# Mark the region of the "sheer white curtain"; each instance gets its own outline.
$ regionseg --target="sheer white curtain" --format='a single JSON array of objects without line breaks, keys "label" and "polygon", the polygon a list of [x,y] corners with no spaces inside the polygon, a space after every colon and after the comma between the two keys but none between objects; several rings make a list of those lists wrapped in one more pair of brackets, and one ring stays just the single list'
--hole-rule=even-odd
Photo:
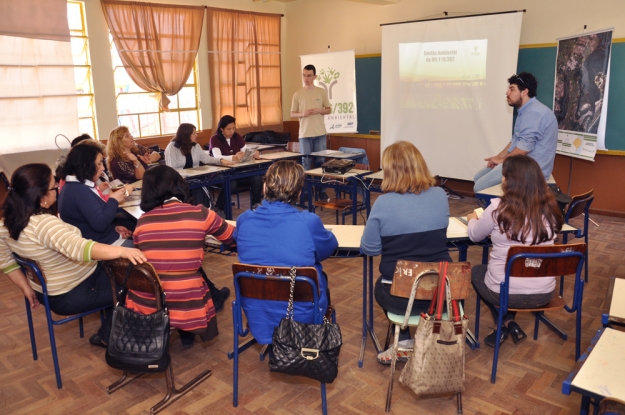
[{"label": "sheer white curtain", "polygon": [[78,135],[78,117],[77,100],[67,15],[67,0],[22,0],[18,2],[11,0],[0,0],[0,74],[0,155],[56,148],[53,138],[58,134],[63,134],[71,139]]}]

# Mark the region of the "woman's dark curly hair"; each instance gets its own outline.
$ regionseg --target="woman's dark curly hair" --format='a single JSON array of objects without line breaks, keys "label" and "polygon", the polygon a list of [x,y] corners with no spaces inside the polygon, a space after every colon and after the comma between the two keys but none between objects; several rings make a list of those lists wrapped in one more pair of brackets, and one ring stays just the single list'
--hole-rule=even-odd
[{"label": "woman's dark curly hair", "polygon": [[37,163],[35,164],[27,164],[20,167],[14,172],[11,178],[11,187],[4,202],[4,225],[8,230],[12,239],[17,240],[22,231],[28,224],[31,216],[36,214],[51,213],[48,209],[41,207],[41,199],[48,193],[52,174],[50,167],[44,164]]}]

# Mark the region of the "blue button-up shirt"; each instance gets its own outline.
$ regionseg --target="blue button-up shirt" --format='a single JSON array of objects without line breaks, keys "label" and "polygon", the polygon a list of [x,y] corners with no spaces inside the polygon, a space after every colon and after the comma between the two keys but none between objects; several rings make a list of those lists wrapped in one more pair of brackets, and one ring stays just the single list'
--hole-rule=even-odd
[{"label": "blue button-up shirt", "polygon": [[552,110],[533,97],[518,110],[509,152],[517,148],[521,150],[528,151],[528,155],[537,161],[546,179],[551,175],[553,169],[558,137],[558,127],[556,118]]}]

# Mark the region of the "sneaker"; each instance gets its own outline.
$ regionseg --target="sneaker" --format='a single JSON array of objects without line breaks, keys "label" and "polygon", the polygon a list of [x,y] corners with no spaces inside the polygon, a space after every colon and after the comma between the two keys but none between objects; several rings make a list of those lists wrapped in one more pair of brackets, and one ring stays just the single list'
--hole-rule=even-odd
[{"label": "sneaker", "polygon": [[[392,347],[382,352],[377,355],[377,360],[380,364],[387,365],[391,365],[392,361]],[[411,352],[406,350],[397,350],[397,357],[396,362],[407,362]]]},{"label": "sneaker", "polygon": [[[487,345],[494,348],[495,347],[496,335],[497,330],[495,328],[492,333],[485,337],[484,341],[486,345]],[[506,326],[502,326],[501,331],[501,336],[499,340],[499,344],[501,345],[509,336],[509,331],[507,327]]]},{"label": "sneaker", "polygon": [[508,324],[508,329],[511,337],[515,345],[521,342],[527,338],[527,336],[520,327],[515,321],[510,321]]}]

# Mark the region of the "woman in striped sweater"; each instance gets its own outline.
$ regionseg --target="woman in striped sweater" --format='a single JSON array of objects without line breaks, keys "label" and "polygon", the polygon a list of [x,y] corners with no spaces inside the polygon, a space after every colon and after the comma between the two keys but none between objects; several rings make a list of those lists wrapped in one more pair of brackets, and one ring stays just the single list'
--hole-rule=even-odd
[{"label": "woman in striped sweater", "polygon": [[[143,177],[143,185],[140,208],[145,212],[139,219],[134,234],[134,244],[141,249],[157,271],[167,298],[171,326],[179,329],[184,347],[191,347],[196,333],[206,342],[218,335],[216,316],[215,296],[222,303],[217,306],[223,307],[223,302],[229,293],[229,289],[216,290],[206,277],[202,269],[205,236],[210,235],[227,245],[234,245],[233,235],[234,227],[221,219],[216,213],[201,205],[193,206],[190,202],[189,189],[183,178],[171,167],[161,165],[148,170]],[[145,314],[154,313],[154,297],[137,291],[129,294],[128,307]]]},{"label": "woman in striped sweater", "polygon": [[[0,268],[21,290],[33,308],[37,308],[43,299],[39,286],[27,280],[14,258],[13,253],[26,258],[37,261],[46,277],[50,307],[56,313],[62,315],[72,315],[102,306],[111,305],[113,300],[110,281],[104,270],[96,260],[126,258],[136,264],[146,261],[146,257],[137,249],[106,245],[82,238],[79,229],[62,221],[48,209],[56,202],[58,188],[50,168],[44,164],[27,164],[17,169],[12,175],[10,188],[4,203],[4,217],[0,224]],[[110,333],[112,308],[108,308],[105,320],[97,334],[93,335],[89,340],[92,344],[105,347]]]}]

